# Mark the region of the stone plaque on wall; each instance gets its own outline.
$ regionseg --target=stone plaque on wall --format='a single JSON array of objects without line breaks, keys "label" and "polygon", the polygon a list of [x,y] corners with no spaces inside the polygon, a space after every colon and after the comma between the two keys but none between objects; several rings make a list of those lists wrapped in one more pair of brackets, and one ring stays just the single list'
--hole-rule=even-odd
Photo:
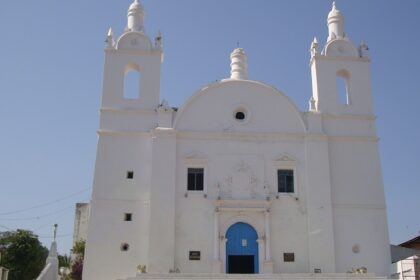
[{"label": "stone plaque on wall", "polygon": [[295,257],[294,253],[284,253],[284,262],[293,262],[295,261]]},{"label": "stone plaque on wall", "polygon": [[201,258],[201,252],[199,251],[189,251],[189,260],[200,260]]}]

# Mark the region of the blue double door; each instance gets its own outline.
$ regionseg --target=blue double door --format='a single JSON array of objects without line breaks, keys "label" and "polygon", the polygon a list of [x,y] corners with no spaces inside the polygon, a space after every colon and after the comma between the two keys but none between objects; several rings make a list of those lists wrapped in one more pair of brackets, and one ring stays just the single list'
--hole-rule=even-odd
[{"label": "blue double door", "polygon": [[226,246],[226,273],[234,273],[251,274],[259,272],[258,251],[258,246],[257,242],[258,236],[256,230],[248,224],[240,222],[232,225],[228,230],[226,234],[227,241]]}]

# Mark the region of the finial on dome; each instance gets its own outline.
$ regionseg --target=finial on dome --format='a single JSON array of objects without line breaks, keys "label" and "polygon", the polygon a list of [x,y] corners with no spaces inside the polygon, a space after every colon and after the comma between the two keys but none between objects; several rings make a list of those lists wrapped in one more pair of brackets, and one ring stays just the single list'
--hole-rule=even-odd
[{"label": "finial on dome", "polygon": [[329,34],[328,41],[338,38],[340,39],[345,37],[344,28],[344,18],[340,11],[337,9],[335,0],[334,2],[333,0],[331,12],[329,12],[327,21],[328,23]]},{"label": "finial on dome", "polygon": [[248,78],[247,63],[247,58],[245,52],[243,48],[236,48],[231,54],[230,56],[231,60],[231,79],[242,80],[247,80]]},{"label": "finial on dome", "polygon": [[143,7],[139,1],[140,0],[134,0],[134,1],[130,6],[128,10],[128,17],[127,30],[129,31],[133,31],[144,32],[144,11]]}]

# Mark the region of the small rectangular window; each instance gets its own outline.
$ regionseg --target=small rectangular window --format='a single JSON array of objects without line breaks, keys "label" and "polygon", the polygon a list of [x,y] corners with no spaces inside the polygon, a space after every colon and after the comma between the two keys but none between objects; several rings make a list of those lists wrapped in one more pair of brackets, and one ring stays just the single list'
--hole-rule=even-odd
[{"label": "small rectangular window", "polygon": [[295,257],[294,253],[285,253],[283,254],[284,256],[284,262],[293,262],[295,261]]},{"label": "small rectangular window", "polygon": [[291,170],[281,169],[277,171],[278,179],[278,192],[281,193],[294,193],[294,174],[293,170]]},{"label": "small rectangular window", "polygon": [[127,173],[126,178],[129,179],[134,179],[134,172],[132,171],[127,171]]},{"label": "small rectangular window", "polygon": [[203,191],[204,187],[204,169],[202,168],[188,168],[187,187],[188,190],[191,191]]},{"label": "small rectangular window", "polygon": [[124,216],[124,221],[132,221],[132,213],[125,213]]}]

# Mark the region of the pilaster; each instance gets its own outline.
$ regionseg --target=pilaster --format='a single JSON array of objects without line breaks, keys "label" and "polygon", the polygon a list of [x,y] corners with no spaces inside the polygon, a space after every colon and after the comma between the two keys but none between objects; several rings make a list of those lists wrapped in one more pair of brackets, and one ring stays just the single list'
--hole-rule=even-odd
[{"label": "pilaster", "polygon": [[151,202],[149,256],[148,262],[147,272],[158,273],[168,273],[170,269],[174,269],[175,247],[175,193],[176,171],[176,132],[172,129],[167,129],[157,128],[152,131],[153,138],[152,149],[152,174],[151,197]]},{"label": "pilaster", "polygon": [[333,220],[332,210],[331,187],[328,144],[327,140],[311,140],[306,143],[306,165],[313,167],[307,169],[307,186],[306,191],[308,214],[307,219],[308,231],[309,259],[310,271],[314,271],[314,269],[320,269],[324,273],[335,273],[335,254],[334,243]]}]

